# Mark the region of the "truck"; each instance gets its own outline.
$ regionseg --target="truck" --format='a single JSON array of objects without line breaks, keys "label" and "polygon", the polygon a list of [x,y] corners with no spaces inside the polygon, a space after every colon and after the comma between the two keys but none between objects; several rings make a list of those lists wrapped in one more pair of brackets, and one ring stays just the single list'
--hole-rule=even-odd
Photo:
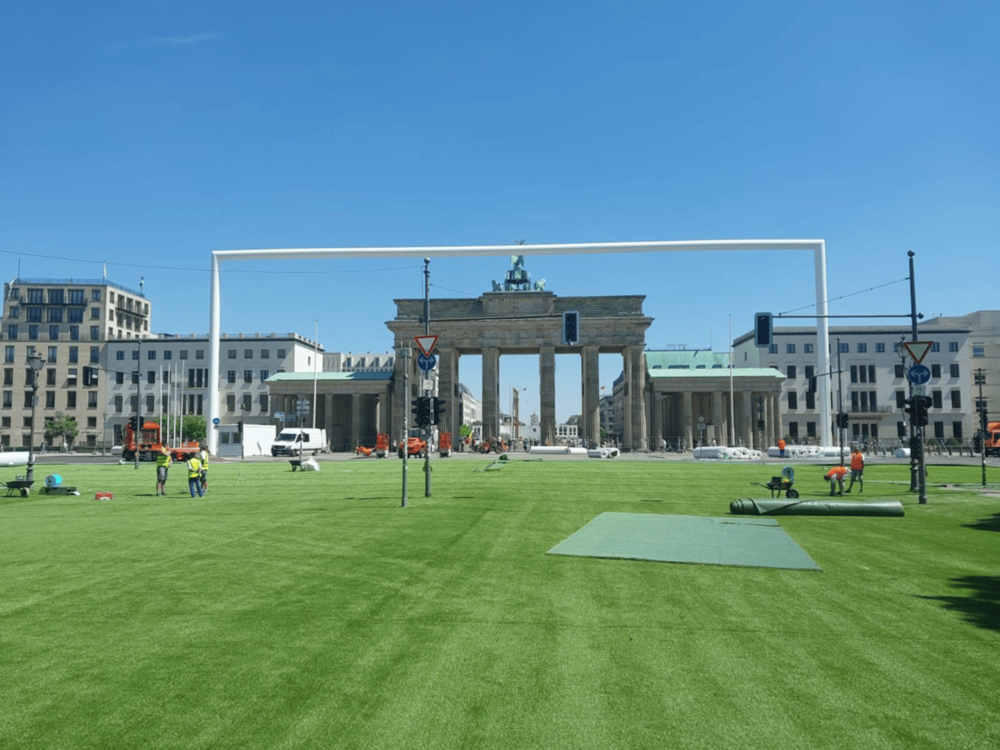
[{"label": "truck", "polygon": [[290,456],[302,454],[313,454],[327,450],[326,429],[302,428],[284,428],[271,445],[271,456]]},{"label": "truck", "polygon": [[988,422],[985,436],[984,448],[984,452],[986,456],[1000,457],[1000,421]]},{"label": "truck", "polygon": [[[137,442],[132,420],[125,427],[122,445],[122,459],[127,462],[134,461],[138,451],[139,461],[153,461],[162,448],[161,431],[160,425],[151,421],[143,423]],[[189,440],[169,448],[172,460],[184,462],[200,451],[200,443],[196,440]]]},{"label": "truck", "polygon": [[[427,444],[420,436],[412,435],[406,440],[406,452],[407,456],[422,456],[426,450]],[[398,449],[398,458],[404,458],[404,449],[401,445]]]}]

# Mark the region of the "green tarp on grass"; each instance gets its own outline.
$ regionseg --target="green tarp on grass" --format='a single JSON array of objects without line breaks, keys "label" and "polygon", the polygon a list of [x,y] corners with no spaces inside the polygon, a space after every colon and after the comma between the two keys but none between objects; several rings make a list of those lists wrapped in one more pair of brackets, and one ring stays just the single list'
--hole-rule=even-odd
[{"label": "green tarp on grass", "polygon": [[592,557],[738,566],[820,570],[818,566],[802,548],[788,536],[775,520],[763,518],[707,517],[606,512],[598,516],[580,530],[548,551],[549,554]]}]

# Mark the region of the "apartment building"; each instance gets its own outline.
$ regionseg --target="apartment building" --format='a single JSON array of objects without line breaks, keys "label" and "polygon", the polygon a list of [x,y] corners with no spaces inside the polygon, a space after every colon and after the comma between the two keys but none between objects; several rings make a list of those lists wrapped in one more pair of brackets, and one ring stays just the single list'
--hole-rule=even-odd
[{"label": "apartment building", "polygon": [[[908,435],[907,416],[903,405],[908,393],[907,370],[914,364],[900,344],[911,339],[911,330],[907,326],[830,328],[830,371],[818,372],[815,328],[776,328],[770,348],[756,348],[752,331],[734,341],[736,373],[743,367],[772,368],[786,375],[780,396],[782,433],[795,441],[817,441],[825,443],[835,439],[835,434],[821,439],[818,435],[817,385],[820,378],[830,378],[831,413],[846,411],[850,417],[849,438],[859,441],[879,441],[892,444]],[[931,369],[932,377],[926,388],[933,401],[926,438],[964,443],[973,438],[976,420],[970,377],[972,353],[969,327],[941,325],[921,332],[920,339],[934,342],[922,363]]]},{"label": "apartment building", "polygon": [[76,448],[96,448],[102,441],[106,397],[102,379],[107,363],[104,348],[108,341],[144,339],[150,335],[151,304],[142,294],[107,280],[51,279],[16,278],[4,284],[3,316],[0,331],[4,353],[3,386],[0,397],[0,447],[27,448],[32,424],[32,379],[27,365],[30,354],[38,353],[44,364],[39,372],[34,422],[34,448],[40,448],[45,442],[45,420],[59,415],[75,419],[79,431],[73,443]]}]

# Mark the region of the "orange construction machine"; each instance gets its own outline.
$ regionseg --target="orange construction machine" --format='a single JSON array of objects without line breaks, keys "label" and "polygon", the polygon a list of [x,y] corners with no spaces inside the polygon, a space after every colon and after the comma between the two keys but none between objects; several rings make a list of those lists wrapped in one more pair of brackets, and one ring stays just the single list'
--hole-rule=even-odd
[{"label": "orange construction machine", "polygon": [[1000,456],[1000,420],[993,422],[988,422],[986,431],[984,448],[986,456]]},{"label": "orange construction machine", "polygon": [[[153,461],[162,448],[160,425],[154,422],[143,423],[137,443],[133,425],[131,421],[125,427],[122,449],[122,456],[125,461],[134,461],[137,451],[140,461]],[[171,456],[174,461],[186,461],[200,450],[200,445],[197,440],[182,442],[179,446],[170,448]]]}]

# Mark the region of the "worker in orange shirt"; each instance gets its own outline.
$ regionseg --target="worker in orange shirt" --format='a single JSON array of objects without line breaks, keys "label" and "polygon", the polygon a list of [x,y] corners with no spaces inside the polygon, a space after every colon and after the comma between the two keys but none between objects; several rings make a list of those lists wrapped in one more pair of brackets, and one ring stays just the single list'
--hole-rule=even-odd
[{"label": "worker in orange shirt", "polygon": [[785,454],[786,444],[784,438],[779,438],[778,443],[777,441],[777,446],[779,450],[781,458],[785,458]]},{"label": "worker in orange shirt", "polygon": [[[830,482],[830,497],[835,495],[842,496],[844,493],[844,487],[845,477],[847,473],[847,468],[843,465],[832,467],[823,477]],[[834,491],[839,487],[839,492]]]},{"label": "worker in orange shirt", "polygon": [[854,483],[857,480],[859,484],[859,493],[863,492],[863,475],[865,460],[864,456],[857,446],[851,448],[851,470],[850,483],[846,491],[850,493]]}]

